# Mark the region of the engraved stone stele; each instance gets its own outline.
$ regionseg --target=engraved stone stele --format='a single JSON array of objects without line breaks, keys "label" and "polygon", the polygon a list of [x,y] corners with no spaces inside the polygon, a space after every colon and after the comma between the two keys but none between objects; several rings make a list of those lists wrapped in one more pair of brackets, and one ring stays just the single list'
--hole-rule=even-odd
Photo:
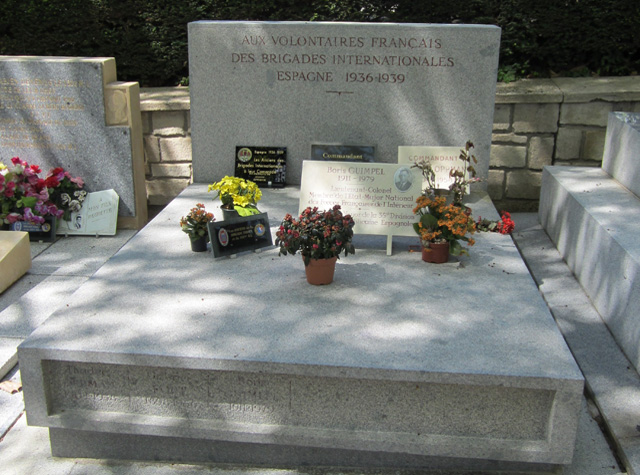
[{"label": "engraved stone stele", "polygon": [[118,227],[140,229],[147,222],[146,192],[144,178],[143,146],[138,83],[116,81],[115,58],[101,58],[0,56],[0,159],[7,164],[14,155],[39,166],[45,174],[49,169],[60,166],[85,181],[85,189],[91,192],[114,189],[120,197]]},{"label": "engraved stone stele", "polygon": [[[321,143],[365,144],[375,147],[377,162],[397,163],[398,146],[462,146],[470,139],[475,145],[478,176],[486,178],[488,174],[500,37],[500,28],[486,25],[456,25],[335,23],[203,21],[189,24],[189,56],[194,182],[211,182],[233,173],[233,155],[238,144],[287,146],[287,184],[300,184],[302,161],[310,158],[311,145]],[[485,181],[476,188],[487,189]]]}]

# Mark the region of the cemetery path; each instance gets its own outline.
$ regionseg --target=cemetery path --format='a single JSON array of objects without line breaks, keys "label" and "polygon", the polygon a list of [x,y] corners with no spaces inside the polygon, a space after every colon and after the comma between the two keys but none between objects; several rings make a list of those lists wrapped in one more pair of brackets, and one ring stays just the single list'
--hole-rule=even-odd
[{"label": "cemetery path", "polygon": [[[529,213],[516,214],[512,215],[517,225],[513,237],[578,363],[586,379],[586,392],[580,419],[573,463],[561,472],[567,475],[640,474],[640,438],[628,431],[629,419],[639,423],[636,401],[640,401],[640,380],[636,372],[628,369],[625,358],[541,227],[537,224],[537,215]],[[213,473],[222,475],[249,474],[319,474],[360,473],[348,470],[297,468],[285,469],[263,469],[252,467],[122,462],[87,459],[61,459],[51,457],[47,429],[27,426],[21,392],[12,394],[0,390],[0,472],[7,474],[190,474]],[[67,287],[58,292],[72,293],[132,236],[134,232],[123,232],[118,242],[101,239],[90,242],[84,237],[84,245],[94,246],[91,252],[77,252],[75,256],[92,256],[86,260],[70,258],[63,239],[52,245],[35,244],[32,248],[34,266],[31,271],[0,296],[0,343],[0,361],[5,381],[21,382],[14,349],[26,335],[9,331],[4,323],[17,311],[16,306],[23,306],[21,311],[31,316],[35,307],[39,316],[30,323],[36,326],[55,310],[55,305],[45,305],[46,311],[34,303],[34,289],[61,289],[58,281],[66,281]],[[453,475],[453,472],[437,471],[441,475]],[[384,469],[366,473],[385,474]],[[398,470],[389,470],[389,474],[404,473]]]}]

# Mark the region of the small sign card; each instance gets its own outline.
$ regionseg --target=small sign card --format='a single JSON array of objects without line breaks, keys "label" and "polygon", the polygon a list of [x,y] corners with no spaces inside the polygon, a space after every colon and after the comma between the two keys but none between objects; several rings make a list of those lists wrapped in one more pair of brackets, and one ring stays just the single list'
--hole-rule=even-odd
[{"label": "small sign card", "polygon": [[[449,176],[450,170],[455,169],[462,171],[464,170],[464,163],[459,158],[462,147],[442,147],[420,146],[398,146],[398,164],[412,165],[422,160],[431,162],[434,171],[436,176],[435,181],[437,189],[448,189],[454,180]],[[427,186],[425,181],[422,186]]]},{"label": "small sign card", "polygon": [[286,147],[262,147],[236,146],[235,176],[255,182],[260,187],[284,187],[286,179]]},{"label": "small sign card", "polygon": [[69,221],[60,218],[58,222],[57,235],[116,235],[118,213],[119,197],[115,190],[111,189],[97,192],[92,192],[87,194],[81,209],[77,212],[72,212]]},{"label": "small sign card", "polygon": [[374,162],[375,148],[371,146],[343,145],[339,144],[312,144],[311,149],[311,160],[330,161],[365,162]]},{"label": "small sign card", "polygon": [[219,257],[232,255],[245,251],[254,250],[273,245],[267,212],[250,216],[235,218],[223,221],[216,221],[208,223],[208,230],[212,249],[214,257]]},{"label": "small sign card", "polygon": [[416,220],[413,211],[417,197],[421,194],[421,174],[417,170],[405,165],[378,163],[355,164],[340,162],[303,161],[303,166],[300,197],[300,212],[309,206],[327,210],[336,204],[341,205],[343,212],[351,214],[355,221],[354,232],[365,234],[416,236],[412,226]]}]

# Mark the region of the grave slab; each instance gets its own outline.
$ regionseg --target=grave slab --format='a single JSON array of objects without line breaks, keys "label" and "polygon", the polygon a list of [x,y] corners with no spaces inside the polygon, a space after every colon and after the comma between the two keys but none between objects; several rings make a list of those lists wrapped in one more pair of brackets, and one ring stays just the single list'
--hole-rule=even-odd
[{"label": "grave slab", "polygon": [[640,306],[640,246],[637,240],[637,224],[640,220],[640,199],[601,168],[559,167],[545,167],[543,172],[539,213],[540,222],[597,309],[620,346],[636,369],[640,369],[640,321],[637,310]]},{"label": "grave slab", "polygon": [[[212,182],[234,173],[235,146],[287,147],[287,184],[300,184],[302,161],[311,158],[311,144],[331,143],[352,144],[375,147],[375,162],[397,163],[398,146],[463,146],[470,139],[475,145],[474,153],[478,156],[478,176],[486,178],[488,174],[500,37],[500,28],[488,25],[458,25],[365,23],[200,21],[189,24],[189,56],[194,182]],[[477,188],[487,189],[484,181]]]},{"label": "grave slab", "polygon": [[138,83],[116,81],[115,58],[42,57],[34,56],[0,56],[0,150],[0,159],[6,163],[15,155],[41,167],[44,173],[55,167],[61,167],[84,180],[87,191],[97,191],[114,188],[120,197],[119,227],[139,229],[146,223],[147,218],[143,147]]},{"label": "grave slab", "polygon": [[[426,265],[417,253],[407,252],[413,238],[395,238],[392,257],[385,254],[385,237],[357,235],[355,255],[339,260],[333,285],[318,287],[307,285],[300,257],[279,257],[276,248],[217,260],[190,250],[189,239],[180,231],[179,220],[196,202],[207,202],[206,185],[191,185],[77,291],[69,307],[55,313],[18,348],[29,425],[49,426],[55,456],[113,457],[168,460],[249,463],[280,466],[292,463],[353,466],[504,468],[546,469],[571,462],[584,381],[511,238],[491,233],[479,235],[469,257],[456,258],[444,265]],[[261,210],[269,214],[272,233],[286,213],[297,213],[298,189],[265,190]],[[472,195],[470,205],[478,215],[498,217],[486,194]],[[135,455],[124,450],[127,443],[137,443]]]}]

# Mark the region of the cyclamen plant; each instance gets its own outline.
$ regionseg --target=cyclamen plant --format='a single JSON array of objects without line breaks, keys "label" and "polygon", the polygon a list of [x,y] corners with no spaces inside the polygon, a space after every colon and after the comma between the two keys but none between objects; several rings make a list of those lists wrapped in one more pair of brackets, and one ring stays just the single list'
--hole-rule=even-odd
[{"label": "cyclamen plant", "polygon": [[332,209],[325,211],[318,211],[317,207],[307,207],[296,220],[290,213],[286,215],[276,233],[276,245],[280,246],[279,255],[295,254],[300,250],[306,267],[312,259],[326,259],[339,256],[343,251],[345,256],[356,253],[352,242],[354,221],[349,214],[343,215],[340,205],[335,204]]}]

